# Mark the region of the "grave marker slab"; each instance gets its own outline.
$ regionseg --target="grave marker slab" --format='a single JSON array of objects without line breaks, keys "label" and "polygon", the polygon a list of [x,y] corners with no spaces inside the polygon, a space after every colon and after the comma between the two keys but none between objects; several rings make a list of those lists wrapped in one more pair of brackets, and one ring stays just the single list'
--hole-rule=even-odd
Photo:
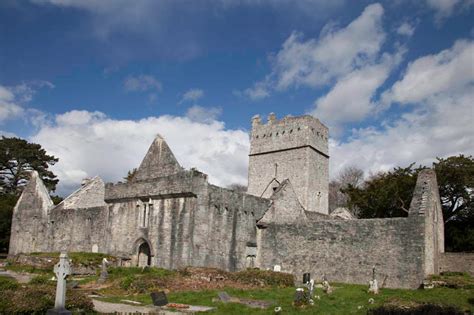
[{"label": "grave marker slab", "polygon": [[161,291],[157,292],[152,292],[150,295],[152,299],[154,307],[155,306],[164,306],[168,304],[167,296],[166,296],[165,292]]}]

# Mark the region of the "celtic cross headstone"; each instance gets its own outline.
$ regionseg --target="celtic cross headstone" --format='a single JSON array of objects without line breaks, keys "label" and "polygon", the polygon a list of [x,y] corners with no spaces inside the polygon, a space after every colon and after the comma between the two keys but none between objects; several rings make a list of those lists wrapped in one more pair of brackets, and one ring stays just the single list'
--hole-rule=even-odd
[{"label": "celtic cross headstone", "polygon": [[71,314],[70,310],[69,312],[65,307],[66,293],[66,278],[73,273],[72,272],[69,259],[67,253],[60,253],[60,261],[54,267],[54,272],[56,276],[57,280],[56,295],[55,301],[55,305],[54,309],[47,310],[48,315],[56,314],[60,314],[62,315],[67,314]]}]

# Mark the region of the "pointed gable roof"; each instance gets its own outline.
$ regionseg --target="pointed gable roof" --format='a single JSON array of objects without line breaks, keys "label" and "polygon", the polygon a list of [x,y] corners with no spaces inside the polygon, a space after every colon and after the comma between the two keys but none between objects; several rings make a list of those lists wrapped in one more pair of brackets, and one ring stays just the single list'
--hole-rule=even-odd
[{"label": "pointed gable roof", "polygon": [[159,135],[157,135],[139,167],[132,181],[138,181],[150,179],[167,176],[177,173],[184,169],[179,164],[171,150],[164,139]]},{"label": "pointed gable roof", "polygon": [[58,206],[58,208],[67,209],[92,208],[95,207],[105,206],[104,196],[105,198],[105,185],[102,179],[98,175],[92,179],[86,180],[82,187],[77,190],[63,200]]},{"label": "pointed gable roof", "polygon": [[30,178],[15,206],[14,210],[15,214],[18,211],[31,211],[35,212],[39,211],[44,215],[46,215],[49,209],[53,207],[53,203],[49,195],[49,193],[37,171],[31,171]]},{"label": "pointed gable roof", "polygon": [[272,223],[279,224],[298,224],[307,222],[307,218],[303,207],[299,201],[297,196],[289,179],[286,179],[277,187],[270,199],[272,203],[263,216],[257,223],[259,225],[267,225]]}]

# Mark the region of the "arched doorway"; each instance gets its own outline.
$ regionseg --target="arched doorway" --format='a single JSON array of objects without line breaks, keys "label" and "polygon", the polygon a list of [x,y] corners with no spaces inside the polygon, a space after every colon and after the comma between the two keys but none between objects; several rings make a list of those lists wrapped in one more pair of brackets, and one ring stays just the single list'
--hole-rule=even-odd
[{"label": "arched doorway", "polygon": [[137,265],[140,267],[150,266],[151,264],[151,252],[149,244],[147,242],[143,242],[139,245],[138,250],[138,260]]}]

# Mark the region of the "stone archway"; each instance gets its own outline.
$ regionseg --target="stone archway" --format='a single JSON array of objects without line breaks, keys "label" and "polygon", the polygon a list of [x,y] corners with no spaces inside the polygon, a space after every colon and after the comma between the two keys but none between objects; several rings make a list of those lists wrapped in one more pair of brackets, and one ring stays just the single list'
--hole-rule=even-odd
[{"label": "stone archway", "polygon": [[138,247],[137,258],[138,256],[137,262],[137,266],[141,267],[150,266],[151,264],[151,250],[149,244],[145,241],[143,241]]}]

